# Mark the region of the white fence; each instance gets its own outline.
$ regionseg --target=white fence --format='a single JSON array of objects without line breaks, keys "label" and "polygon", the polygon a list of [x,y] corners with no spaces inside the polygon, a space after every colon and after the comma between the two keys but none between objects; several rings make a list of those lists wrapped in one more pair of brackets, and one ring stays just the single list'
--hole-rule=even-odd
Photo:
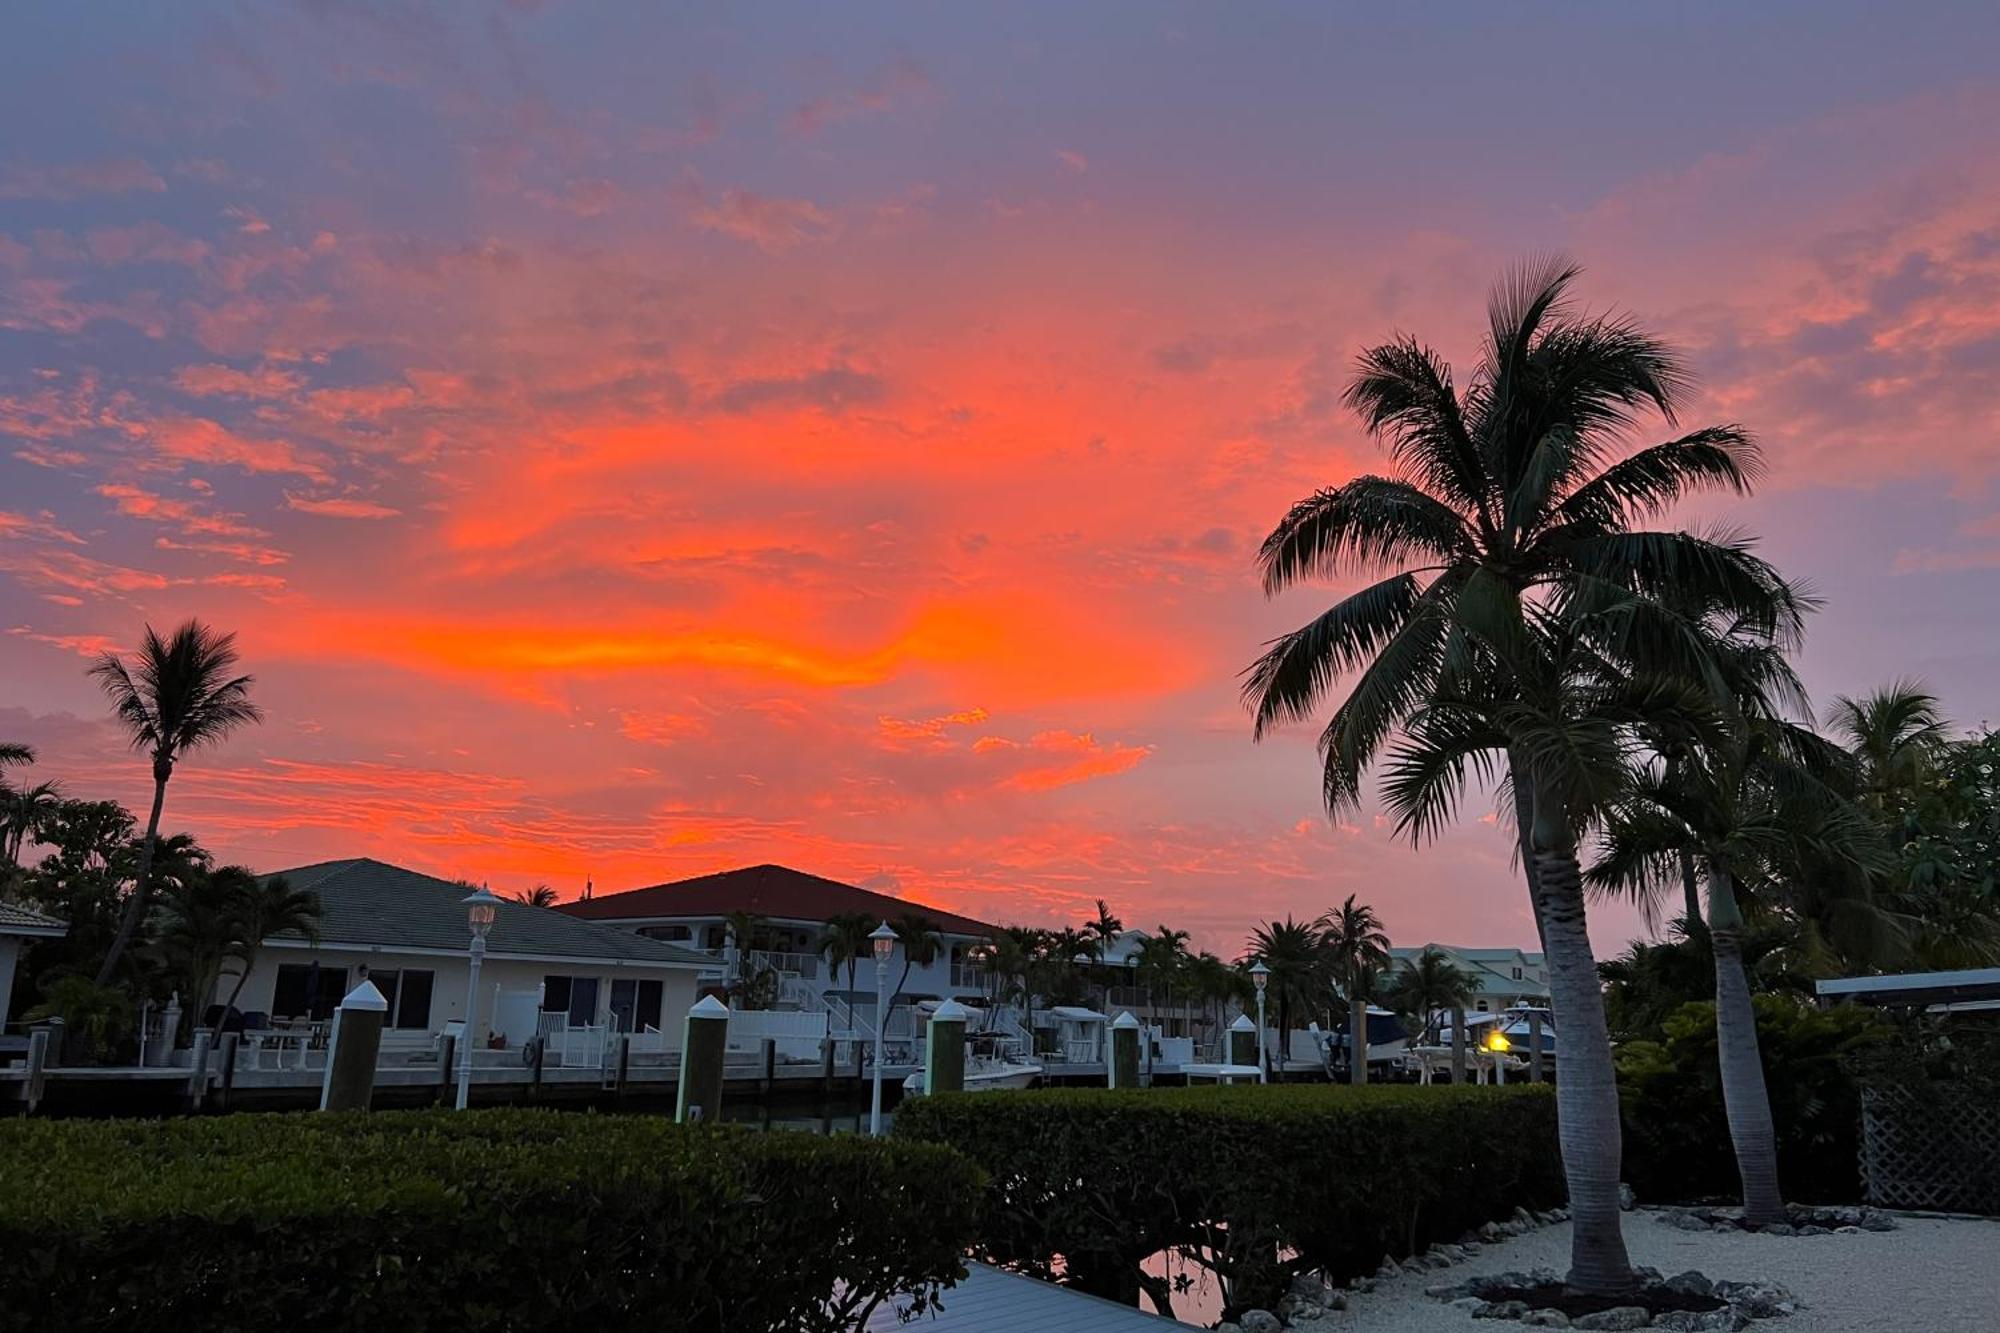
[{"label": "white fence", "polygon": [[820,1060],[822,1043],[828,1034],[828,1014],[823,1011],[748,1010],[731,1012],[728,1019],[727,1049],[733,1052],[761,1052],[764,1039],[774,1040],[779,1058],[791,1060]]}]

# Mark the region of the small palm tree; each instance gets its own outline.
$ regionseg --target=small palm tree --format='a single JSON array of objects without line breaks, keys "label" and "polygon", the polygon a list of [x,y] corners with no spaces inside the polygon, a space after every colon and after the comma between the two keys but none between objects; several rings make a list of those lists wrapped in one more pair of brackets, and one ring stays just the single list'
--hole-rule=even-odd
[{"label": "small palm tree", "polygon": [[1335,974],[1339,977],[1349,1010],[1349,1082],[1356,1084],[1366,1083],[1368,1045],[1366,1019],[1368,983],[1388,964],[1390,941],[1372,907],[1358,902],[1356,895],[1349,895],[1343,904],[1321,918],[1325,944]]},{"label": "small palm tree", "polygon": [[1837,697],[1831,713],[1831,729],[1846,742],[1859,768],[1858,779],[1864,804],[1886,823],[1899,823],[1914,804],[1925,783],[1943,758],[1950,735],[1937,698],[1915,681],[1900,680],[1863,698]]},{"label": "small palm tree", "polygon": [[1156,1014],[1158,1009],[1158,989],[1165,988],[1171,1003],[1177,990],[1181,988],[1190,958],[1186,946],[1190,937],[1187,931],[1174,929],[1161,924],[1151,934],[1140,936],[1137,971],[1147,987],[1148,1009]]},{"label": "small palm tree", "polygon": [[846,969],[849,1013],[853,1013],[856,969],[861,958],[872,956],[872,944],[870,936],[878,923],[866,913],[842,913],[830,917],[818,947],[819,955],[828,961],[830,975],[837,975],[842,967]]},{"label": "small palm tree", "polygon": [[197,873],[171,883],[162,875],[162,895],[166,910],[156,938],[157,946],[182,984],[185,998],[194,1015],[204,1015],[212,1000],[226,962],[241,958],[247,933],[241,912],[245,883],[254,883],[254,875],[240,867],[227,867],[207,873]]},{"label": "small palm tree", "polygon": [[242,925],[242,943],[239,955],[241,969],[225,1003],[234,1009],[264,941],[282,935],[298,935],[317,945],[322,908],[315,892],[295,889],[283,876],[260,878],[243,871],[245,877],[236,880],[239,891],[236,910]]},{"label": "small palm tree", "polygon": [[1418,1022],[1418,1045],[1429,1045],[1439,1013],[1471,1006],[1477,987],[1476,977],[1458,967],[1441,950],[1428,946],[1413,960],[1405,960],[1388,984],[1384,997],[1395,1011]]},{"label": "small palm tree", "polygon": [[55,783],[47,782],[24,788],[13,788],[0,783],[0,848],[10,865],[18,867],[23,847],[39,835],[62,802],[61,790]]},{"label": "small palm tree", "polygon": [[241,726],[262,720],[260,710],[248,699],[253,677],[235,674],[238,660],[234,636],[190,620],[164,640],[148,625],[140,649],[130,666],[115,653],[104,653],[90,670],[107,694],[133,748],[151,755],[154,794],[133,890],[124,907],[117,933],[95,978],[99,986],[108,984],[146,913],[152,889],[150,876],[165,793],[176,763],[192,751],[216,743]]},{"label": "small palm tree", "polygon": [[1323,1006],[1329,992],[1333,961],[1328,948],[1323,922],[1298,922],[1288,915],[1283,922],[1272,921],[1255,928],[1245,948],[1243,963],[1262,962],[1269,971],[1266,996],[1276,1004],[1278,1027],[1279,1051],[1288,1049],[1294,1009],[1315,1010]]},{"label": "small palm tree", "polygon": [[555,907],[559,901],[558,893],[553,887],[545,883],[538,883],[529,888],[510,895],[516,901],[529,906],[546,909]]},{"label": "small palm tree", "polygon": [[890,1005],[893,1010],[895,997],[901,994],[912,970],[919,966],[927,967],[935,963],[944,950],[943,939],[934,922],[922,913],[911,912],[898,915],[889,922],[897,936],[903,958],[902,970],[890,999]]}]

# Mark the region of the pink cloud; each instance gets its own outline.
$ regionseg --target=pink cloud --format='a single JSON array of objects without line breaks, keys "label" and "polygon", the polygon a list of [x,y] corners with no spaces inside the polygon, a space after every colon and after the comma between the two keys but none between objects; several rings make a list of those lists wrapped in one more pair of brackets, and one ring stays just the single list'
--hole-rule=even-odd
[{"label": "pink cloud", "polygon": [[808,200],[773,197],[733,188],[725,191],[717,204],[700,207],[693,215],[694,222],[704,228],[752,243],[769,252],[782,252],[808,240],[821,239],[831,234],[834,224],[829,216]]},{"label": "pink cloud", "polygon": [[90,163],[82,163],[49,167],[15,167],[0,175],[0,199],[32,199],[67,200],[90,194],[159,193],[166,189],[165,181],[146,164],[134,158]]},{"label": "pink cloud", "polygon": [[384,519],[399,516],[402,511],[393,507],[365,499],[347,497],[312,498],[287,492],[284,499],[288,509],[320,516],[350,519]]}]

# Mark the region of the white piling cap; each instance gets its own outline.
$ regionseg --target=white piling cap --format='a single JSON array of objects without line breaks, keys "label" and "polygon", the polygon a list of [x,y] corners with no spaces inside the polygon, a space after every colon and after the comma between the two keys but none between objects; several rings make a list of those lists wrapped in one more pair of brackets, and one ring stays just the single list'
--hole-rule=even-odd
[{"label": "white piling cap", "polygon": [[1135,1029],[1140,1026],[1137,1019],[1128,1011],[1124,1011],[1113,1021],[1111,1026],[1115,1029]]},{"label": "white piling cap", "polygon": [[689,1013],[691,1017],[704,1018],[718,1018],[727,1019],[730,1012],[727,1006],[713,994],[704,997],[691,1007]]},{"label": "white piling cap", "polygon": [[1247,1014],[1241,1014],[1231,1025],[1231,1031],[1239,1031],[1254,1032],[1257,1027]]},{"label": "white piling cap", "polygon": [[385,1012],[388,1007],[385,998],[370,980],[364,979],[342,999],[339,1008],[347,1010]]},{"label": "white piling cap", "polygon": [[969,1020],[969,1011],[955,1000],[948,998],[936,1008],[930,1021],[965,1022]]}]

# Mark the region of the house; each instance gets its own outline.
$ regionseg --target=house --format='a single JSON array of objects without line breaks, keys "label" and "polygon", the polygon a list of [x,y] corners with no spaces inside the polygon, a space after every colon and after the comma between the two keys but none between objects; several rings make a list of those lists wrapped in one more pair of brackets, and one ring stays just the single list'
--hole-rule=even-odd
[{"label": "house", "polygon": [[764,864],[563,903],[555,910],[587,922],[616,927],[656,941],[699,952],[708,965],[707,984],[724,984],[736,961],[728,927],[730,913],[747,912],[763,920],[744,961],[752,969],[775,973],[777,1008],[830,1008],[871,1029],[876,990],[872,961],[865,956],[835,972],[819,949],[831,920],[855,914],[877,923],[914,915],[927,919],[943,944],[933,962],[911,966],[906,978],[900,949],[887,977],[892,1009],[898,1004],[949,997],[979,1003],[988,992],[988,976],[978,965],[979,950],[999,931],[990,923],[780,865]]},{"label": "house", "polygon": [[[237,1007],[274,1018],[327,1019],[349,989],[368,979],[389,1003],[387,1029],[407,1035],[433,1033],[465,1017],[469,941],[465,885],[371,859],[355,858],[291,868],[266,875],[318,896],[322,912],[315,942],[293,932],[271,937],[257,951]],[[502,900],[487,938],[480,1009],[486,1024],[516,1040],[534,1035],[533,1013],[562,1014],[571,1028],[593,1024],[626,1032],[679,1032],[681,1018],[698,996],[698,979],[712,960],[683,948],[544,908]],[[220,993],[227,995],[235,979],[225,976]],[[525,1021],[500,1018],[525,1009]]]},{"label": "house", "polygon": [[0,902],[0,1031],[4,1031],[9,1015],[10,1000],[19,957],[32,941],[43,938],[60,938],[66,934],[67,926],[60,920],[19,905]]},{"label": "house", "polygon": [[1445,955],[1455,967],[1472,975],[1476,981],[1472,1011],[1499,1013],[1519,1004],[1546,1004],[1550,991],[1544,954],[1509,948],[1470,948],[1432,943],[1418,948],[1398,947],[1389,950],[1397,965],[1415,962],[1427,948]]}]

